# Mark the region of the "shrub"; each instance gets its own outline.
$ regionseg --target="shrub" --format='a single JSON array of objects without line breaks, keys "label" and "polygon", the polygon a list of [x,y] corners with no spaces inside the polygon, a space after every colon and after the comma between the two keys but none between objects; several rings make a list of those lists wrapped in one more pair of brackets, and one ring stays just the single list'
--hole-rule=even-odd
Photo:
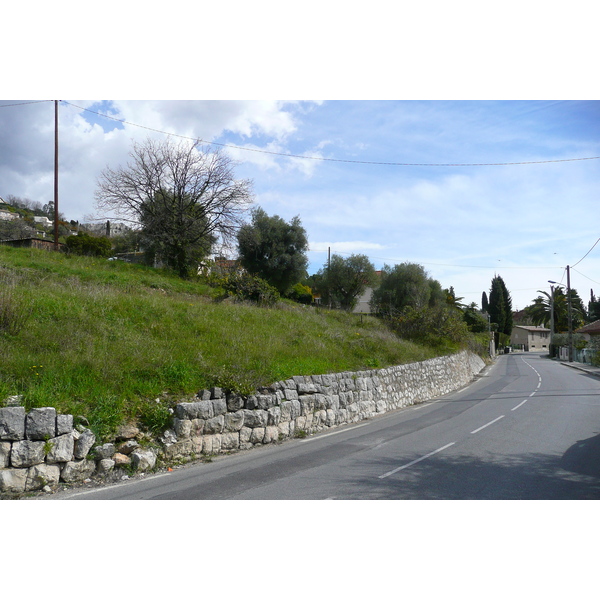
[{"label": "shrub", "polygon": [[278,291],[264,280],[256,276],[245,273],[230,274],[223,279],[222,286],[228,296],[234,297],[239,300],[249,300],[263,306],[273,306],[281,299]]},{"label": "shrub", "polygon": [[300,283],[296,283],[292,288],[288,296],[292,300],[299,303],[308,305],[312,304],[313,300],[313,296],[311,288]]},{"label": "shrub", "polygon": [[447,344],[456,345],[464,345],[470,337],[467,324],[463,320],[461,312],[450,307],[441,306],[433,308],[418,308],[406,307],[389,319],[390,325],[399,336],[413,341],[439,347]]},{"label": "shrub", "polygon": [[69,250],[74,253],[80,255],[103,257],[109,257],[112,253],[112,248],[111,241],[105,237],[95,237],[83,232],[79,232],[76,236],[69,236],[66,240],[66,245]]}]

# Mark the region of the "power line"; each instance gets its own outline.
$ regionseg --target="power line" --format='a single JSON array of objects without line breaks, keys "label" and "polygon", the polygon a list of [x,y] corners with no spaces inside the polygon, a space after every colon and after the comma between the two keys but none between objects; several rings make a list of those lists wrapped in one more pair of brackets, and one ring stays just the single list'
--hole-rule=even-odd
[{"label": "power line", "polygon": [[[462,265],[456,264],[436,263],[419,261],[419,264],[431,266],[441,266],[462,269],[460,268],[479,269],[499,269],[498,265],[489,266],[475,265]],[[537,267],[515,266],[502,266],[502,269],[512,269],[535,270],[555,270],[563,267],[553,266],[541,266]],[[399,264],[400,260],[393,258],[388,258],[372,256],[367,256],[368,260],[388,261],[394,264]],[[341,255],[351,256],[353,253],[339,251],[333,250],[333,253]],[[308,250],[311,252],[325,253],[327,250]]]},{"label": "power line", "polygon": [[594,244],[590,249],[578,262],[573,265],[572,266],[572,267],[576,266],[586,258],[594,248],[600,241],[600,238],[598,238]]},{"label": "power line", "polygon": [[36,101],[29,101],[10,104],[4,104],[0,105],[0,108],[4,108],[17,106],[21,106],[30,104],[34,104],[48,102],[52,102],[52,100],[40,100]]},{"label": "power line", "polygon": [[289,158],[293,158],[326,162],[331,162],[357,164],[391,166],[418,167],[463,167],[486,166],[509,166],[539,164],[569,162],[600,159],[600,156],[577,158],[514,162],[482,163],[412,163],[390,162],[366,161],[300,155],[270,151],[222,143],[214,142],[164,131],[146,126],[137,124],[73,104],[65,101],[60,102],[89,113],[121,123],[137,127],[165,135],[191,140],[195,142],[222,147]]}]

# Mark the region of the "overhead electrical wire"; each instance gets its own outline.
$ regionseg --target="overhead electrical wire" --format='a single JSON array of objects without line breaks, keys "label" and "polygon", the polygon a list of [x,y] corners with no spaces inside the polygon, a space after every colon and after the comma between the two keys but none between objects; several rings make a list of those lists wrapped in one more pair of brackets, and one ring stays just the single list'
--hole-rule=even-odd
[{"label": "overhead electrical wire", "polygon": [[137,124],[102,113],[65,101],[60,102],[86,112],[124,124],[144,129],[165,135],[186,139],[205,144],[245,151],[298,159],[343,163],[372,165],[418,167],[464,167],[487,166],[508,166],[555,163],[580,161],[600,159],[600,156],[577,158],[513,162],[483,163],[412,163],[390,162],[366,161],[320,157],[277,152],[229,144],[208,141],[202,139],[164,131],[146,126]]},{"label": "overhead electrical wire", "polygon": [[589,255],[596,245],[600,242],[600,238],[599,237],[587,253],[576,263],[570,268],[572,268],[576,266],[581,262]]}]

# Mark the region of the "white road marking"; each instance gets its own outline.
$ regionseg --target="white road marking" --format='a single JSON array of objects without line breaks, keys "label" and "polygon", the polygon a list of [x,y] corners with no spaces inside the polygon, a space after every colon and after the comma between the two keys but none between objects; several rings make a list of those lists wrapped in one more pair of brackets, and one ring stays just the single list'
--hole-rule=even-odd
[{"label": "white road marking", "polygon": [[398,472],[409,467],[438,453],[455,444],[455,442],[452,442],[425,455],[406,464],[399,467],[378,477],[381,479],[385,478]]},{"label": "white road marking", "polygon": [[484,425],[475,430],[470,433],[473,434],[474,434],[480,431],[496,422],[501,419],[504,418],[504,415],[502,415]]},{"label": "white road marking", "polygon": [[365,423],[359,425],[330,433],[314,436],[307,438],[299,440],[300,443],[305,443],[322,439],[328,437],[336,435],[350,431],[363,427],[370,423]]},{"label": "white road marking", "polygon": [[527,402],[529,398],[533,397],[537,392],[540,388],[542,383],[542,378],[539,372],[530,364],[522,358],[521,359],[525,364],[531,368],[538,376],[538,383],[536,387],[536,390],[530,394],[529,393],[529,397],[516,406],[511,409],[511,411],[513,411],[517,409]]}]

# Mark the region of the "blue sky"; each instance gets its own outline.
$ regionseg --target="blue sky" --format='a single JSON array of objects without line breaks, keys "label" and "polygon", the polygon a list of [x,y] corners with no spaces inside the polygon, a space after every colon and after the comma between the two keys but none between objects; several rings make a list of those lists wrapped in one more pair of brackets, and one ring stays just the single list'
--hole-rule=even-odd
[{"label": "blue sky", "polygon": [[[87,220],[94,214],[94,193],[97,176],[106,165],[125,164],[132,141],[175,134],[221,144],[237,163],[236,175],[254,180],[255,204],[288,220],[299,214],[310,240],[310,273],[317,271],[326,262],[328,249],[343,256],[366,254],[377,267],[407,261],[422,264],[430,275],[468,301],[479,304],[495,273],[502,276],[511,292],[515,308],[524,308],[550,280],[566,282],[563,267],[577,263],[600,237],[597,203],[600,157],[600,101],[445,101],[345,100],[323,101],[126,101],[68,100],[60,103],[60,208],[70,219]],[[22,196],[45,203],[52,198],[52,101],[0,108],[0,125],[4,138],[0,196]],[[572,272],[572,284],[586,300],[592,287],[600,295],[600,245]]]}]

